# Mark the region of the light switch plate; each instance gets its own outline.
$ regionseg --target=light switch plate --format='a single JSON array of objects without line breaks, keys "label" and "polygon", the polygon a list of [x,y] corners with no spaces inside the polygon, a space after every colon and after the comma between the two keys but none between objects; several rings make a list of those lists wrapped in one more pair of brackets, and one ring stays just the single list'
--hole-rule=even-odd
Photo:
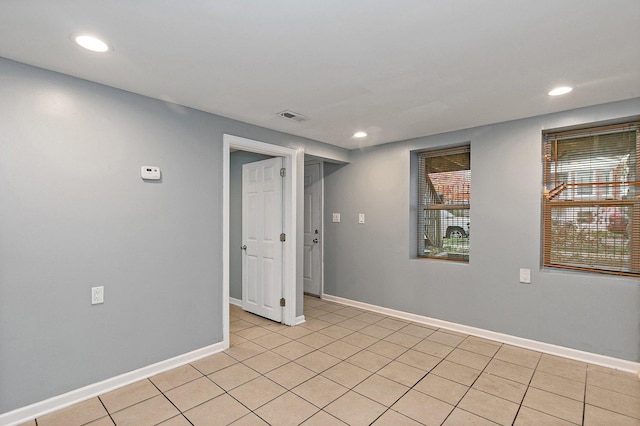
[{"label": "light switch plate", "polygon": [[332,222],[335,223],[339,223],[341,221],[340,214],[341,213],[333,213],[332,216]]},{"label": "light switch plate", "polygon": [[520,283],[530,284],[531,282],[531,273],[530,269],[520,269]]},{"label": "light switch plate", "polygon": [[358,216],[358,223],[360,224],[364,224],[365,222],[365,215],[364,213],[360,213]]}]

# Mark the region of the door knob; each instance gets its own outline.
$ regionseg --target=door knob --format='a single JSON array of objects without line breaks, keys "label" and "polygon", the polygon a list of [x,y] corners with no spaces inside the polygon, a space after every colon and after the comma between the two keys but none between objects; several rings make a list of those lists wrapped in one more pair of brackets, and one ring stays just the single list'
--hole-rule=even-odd
[{"label": "door knob", "polygon": [[316,239],[313,239],[313,242],[317,244],[318,242],[318,238],[314,238]]},{"label": "door knob", "polygon": [[247,246],[245,245],[244,244],[241,248],[241,249],[246,251],[247,250]]}]

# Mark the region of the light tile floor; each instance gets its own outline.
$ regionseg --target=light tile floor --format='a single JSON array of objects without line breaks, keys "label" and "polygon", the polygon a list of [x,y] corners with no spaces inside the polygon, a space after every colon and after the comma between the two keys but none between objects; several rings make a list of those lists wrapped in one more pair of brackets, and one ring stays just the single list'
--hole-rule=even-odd
[{"label": "light tile floor", "polygon": [[536,352],[450,331],[425,326],[305,296],[306,323],[296,327],[283,326],[245,312],[235,306],[230,307],[231,347],[227,350],[31,421],[29,425],[163,425],[167,426],[232,424],[237,425],[446,425],[594,425],[611,426],[640,425],[640,380],[634,375]]}]

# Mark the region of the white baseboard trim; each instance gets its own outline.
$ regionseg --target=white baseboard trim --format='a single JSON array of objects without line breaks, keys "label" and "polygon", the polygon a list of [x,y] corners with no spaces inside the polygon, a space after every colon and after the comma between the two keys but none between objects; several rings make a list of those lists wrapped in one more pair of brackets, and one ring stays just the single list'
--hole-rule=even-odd
[{"label": "white baseboard trim", "polygon": [[302,324],[306,322],[306,319],[304,315],[300,315],[295,318],[294,326]]},{"label": "white baseboard trim", "polygon": [[242,300],[240,299],[229,297],[229,303],[236,306],[241,307],[242,307]]},{"label": "white baseboard trim", "polygon": [[633,373],[640,375],[640,363],[587,352],[528,339],[446,321],[369,304],[322,293],[321,298],[325,300],[363,309],[393,317],[427,325],[459,332],[500,342],[523,348],[606,367]]},{"label": "white baseboard trim", "polygon": [[10,426],[16,425],[64,408],[74,404],[149,377],[194,361],[209,355],[226,350],[224,343],[220,342],[154,364],[95,383],[86,386],[33,404],[0,414],[0,424]]}]

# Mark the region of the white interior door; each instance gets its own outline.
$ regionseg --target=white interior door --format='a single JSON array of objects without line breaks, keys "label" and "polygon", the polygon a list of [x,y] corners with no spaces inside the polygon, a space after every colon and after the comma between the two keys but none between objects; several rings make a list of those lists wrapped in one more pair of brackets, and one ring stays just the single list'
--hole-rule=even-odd
[{"label": "white interior door", "polygon": [[242,301],[243,309],[278,322],[282,321],[282,309],[280,305],[280,299],[282,295],[282,280],[283,266],[282,255],[283,249],[280,237],[283,228],[282,213],[282,178],[279,173],[282,166],[282,157],[273,158],[243,165],[242,224],[243,255],[242,264]]},{"label": "white interior door", "polygon": [[320,164],[315,164],[305,165],[304,178],[304,270],[304,292],[319,296],[321,292],[321,275],[322,271],[321,264],[322,259],[321,200]]}]

